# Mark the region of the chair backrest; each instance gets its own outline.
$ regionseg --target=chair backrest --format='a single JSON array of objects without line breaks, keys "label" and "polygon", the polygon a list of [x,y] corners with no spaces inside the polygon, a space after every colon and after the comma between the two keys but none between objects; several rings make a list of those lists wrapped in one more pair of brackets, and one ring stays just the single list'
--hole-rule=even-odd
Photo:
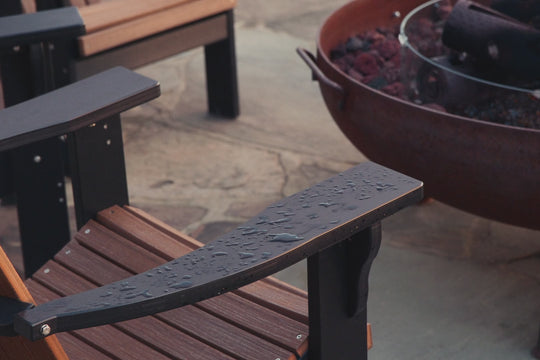
[{"label": "chair backrest", "polygon": [[[7,360],[15,360],[19,359],[32,360],[67,360],[68,358],[62,347],[55,336],[52,336],[42,340],[32,342],[20,336],[14,337],[0,337],[0,359]],[[33,299],[25,285],[1,247],[0,248],[0,296],[16,299],[29,303],[34,303]]]}]

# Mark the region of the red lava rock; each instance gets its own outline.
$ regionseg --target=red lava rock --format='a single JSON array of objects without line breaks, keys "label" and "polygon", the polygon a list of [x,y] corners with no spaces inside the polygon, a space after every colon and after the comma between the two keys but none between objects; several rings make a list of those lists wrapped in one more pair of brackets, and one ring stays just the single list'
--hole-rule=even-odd
[{"label": "red lava rock", "polygon": [[393,64],[396,68],[399,68],[401,64],[401,55],[399,51],[398,53],[393,56],[393,57],[389,59],[389,62]]},{"label": "red lava rock", "polygon": [[391,58],[399,52],[401,47],[399,41],[396,39],[386,39],[385,41],[377,42],[379,43],[373,45],[373,48],[385,59],[389,59]]},{"label": "red lava rock", "polygon": [[381,73],[388,82],[388,83],[392,83],[398,81],[400,78],[400,71],[399,67],[395,67],[392,63],[386,63],[384,67],[382,68]]},{"label": "red lava rock", "polygon": [[354,68],[358,71],[364,75],[369,75],[378,74],[380,69],[379,65],[378,65],[376,57],[372,54],[368,53],[362,53],[356,57],[354,64]]},{"label": "red lava rock", "polygon": [[432,38],[435,34],[433,22],[430,19],[426,18],[418,18],[415,25],[417,28],[415,31],[420,37],[425,38]]}]

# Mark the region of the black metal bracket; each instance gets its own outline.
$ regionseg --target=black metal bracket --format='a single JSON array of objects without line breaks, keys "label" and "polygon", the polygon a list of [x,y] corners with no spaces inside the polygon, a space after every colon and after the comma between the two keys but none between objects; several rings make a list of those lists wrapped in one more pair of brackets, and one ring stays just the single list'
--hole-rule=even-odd
[{"label": "black metal bracket", "polygon": [[346,240],[313,256],[308,258],[309,325],[310,329],[309,360],[316,360],[328,359],[343,360],[354,359],[361,360],[367,359],[367,331],[366,326],[367,316],[368,276],[373,261],[378,252],[381,241],[381,229],[380,222],[375,222],[369,227],[355,234]]},{"label": "black metal bracket", "polygon": [[367,308],[368,290],[368,282],[369,275],[373,261],[377,255],[380,248],[382,235],[381,234],[381,227],[380,223],[367,229],[363,239],[358,239],[352,238],[348,243],[349,250],[347,253],[347,261],[349,284],[348,306],[347,312],[351,318],[357,316]]},{"label": "black metal bracket", "polygon": [[13,328],[13,321],[14,315],[22,311],[30,309],[34,306],[33,304],[20,301],[20,300],[0,296],[0,336],[17,336],[17,334]]}]

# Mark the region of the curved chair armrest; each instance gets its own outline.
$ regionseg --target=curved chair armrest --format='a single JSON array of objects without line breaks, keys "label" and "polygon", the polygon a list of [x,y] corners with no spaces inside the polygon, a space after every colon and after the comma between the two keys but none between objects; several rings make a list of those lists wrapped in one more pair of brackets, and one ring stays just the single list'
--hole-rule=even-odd
[{"label": "curved chair armrest", "polygon": [[160,87],[158,82],[121,67],[117,67],[96,75],[0,111],[0,152],[23,145],[48,138],[62,135],[92,124],[111,116],[117,114],[155,98],[160,95]]},{"label": "curved chair armrest", "polygon": [[272,205],[239,228],[197,250],[157,268],[100,288],[55,300],[15,315],[14,328],[17,333],[33,340],[39,339],[49,334],[122,321],[156,313],[193,303],[230,291],[270,275],[352,236],[399,210],[420,200],[422,196],[422,183],[376,164],[367,162]]},{"label": "curved chair armrest", "polygon": [[0,47],[9,47],[54,40],[61,38],[67,39],[72,38],[85,34],[85,26],[77,8],[75,7],[66,7],[57,9],[41,11],[35,13],[7,16],[0,18]]}]

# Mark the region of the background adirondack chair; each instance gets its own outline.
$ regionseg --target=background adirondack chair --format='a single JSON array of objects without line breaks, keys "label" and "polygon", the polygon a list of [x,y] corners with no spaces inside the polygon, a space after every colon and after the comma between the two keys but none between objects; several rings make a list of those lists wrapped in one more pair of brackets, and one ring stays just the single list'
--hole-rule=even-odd
[{"label": "background adirondack chair", "polygon": [[[26,350],[42,359],[48,354],[56,358],[65,358],[58,345],[58,340],[71,358],[120,358],[129,351],[129,358],[196,358],[295,359],[309,354],[309,359],[367,359],[366,321],[367,283],[370,266],[380,246],[380,220],[422,198],[421,182],[368,162],[272,205],[241,227],[200,248],[198,243],[137,209],[117,206],[95,210],[94,197],[103,197],[110,179],[87,175],[92,171],[107,178],[108,168],[104,169],[91,141],[92,133],[108,128],[111,115],[158,96],[160,86],[155,82],[120,67],[1,111],[0,151],[69,132],[80,159],[74,160],[73,177],[77,213],[84,214],[94,211],[93,220],[84,225],[74,239],[25,283],[40,305],[32,309],[14,298],[27,302],[31,299],[6,259],[2,257],[1,333],[20,336],[0,338],[1,356],[18,358]],[[309,295],[267,276],[304,258],[308,258]],[[80,94],[86,92],[94,94],[90,102]],[[21,336],[38,342],[28,343]]]}]

